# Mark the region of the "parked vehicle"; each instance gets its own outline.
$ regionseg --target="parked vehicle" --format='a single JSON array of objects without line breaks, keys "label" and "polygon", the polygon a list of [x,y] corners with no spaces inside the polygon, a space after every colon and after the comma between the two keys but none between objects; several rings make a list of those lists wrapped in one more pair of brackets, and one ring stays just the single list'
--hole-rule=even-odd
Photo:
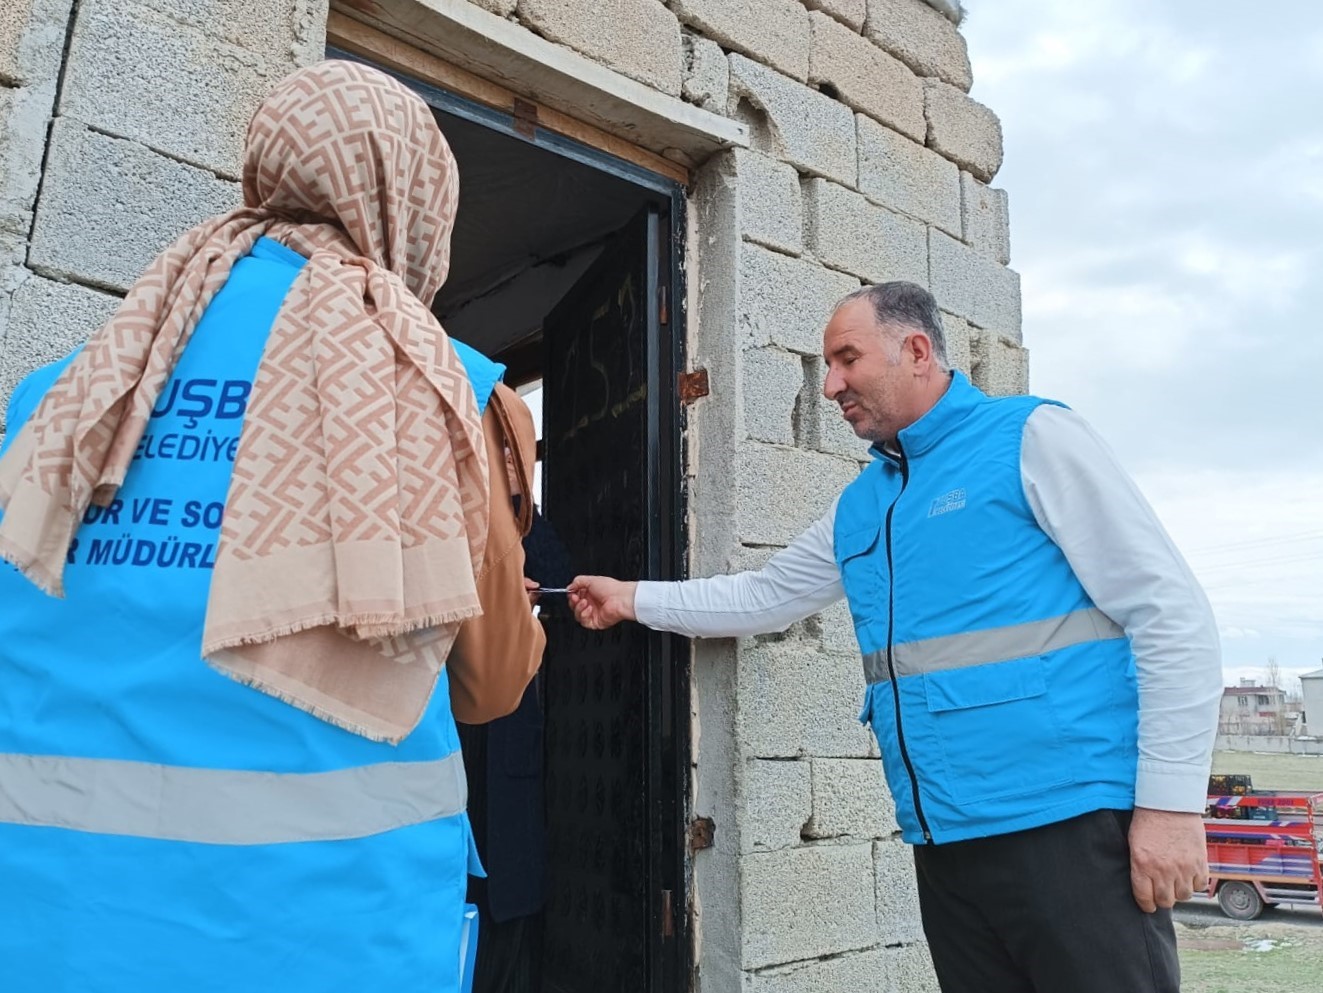
[{"label": "parked vehicle", "polygon": [[1239,920],[1254,920],[1267,905],[1294,904],[1323,908],[1323,868],[1319,862],[1323,846],[1323,793],[1253,790],[1249,776],[1212,776],[1204,821],[1210,874],[1207,896],[1215,898],[1224,915]]}]

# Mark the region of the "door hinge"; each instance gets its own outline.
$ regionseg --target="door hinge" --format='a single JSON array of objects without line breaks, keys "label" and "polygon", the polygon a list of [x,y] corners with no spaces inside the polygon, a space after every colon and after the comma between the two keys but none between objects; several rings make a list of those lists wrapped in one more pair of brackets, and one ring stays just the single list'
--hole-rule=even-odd
[{"label": "door hinge", "polygon": [[661,926],[661,937],[670,938],[674,936],[673,890],[664,888],[661,892],[661,911],[662,915]]},{"label": "door hinge", "polygon": [[708,371],[704,368],[700,368],[690,372],[678,374],[678,392],[682,403],[690,404],[700,398],[708,396],[710,392]]},{"label": "door hinge", "polygon": [[535,136],[535,130],[538,124],[538,109],[537,105],[516,96],[513,102],[512,113],[514,121],[514,131],[523,137],[532,140]]},{"label": "door hinge", "polygon": [[714,821],[708,817],[698,817],[691,822],[688,832],[688,846],[691,853],[711,847],[714,841],[715,827]]}]

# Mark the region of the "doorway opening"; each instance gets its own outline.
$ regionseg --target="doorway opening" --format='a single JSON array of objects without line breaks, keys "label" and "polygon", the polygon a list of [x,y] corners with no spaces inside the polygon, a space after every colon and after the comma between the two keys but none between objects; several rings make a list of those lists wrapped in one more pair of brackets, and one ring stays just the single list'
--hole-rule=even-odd
[{"label": "doorway opening", "polygon": [[[449,276],[433,307],[449,334],[507,365],[506,383],[524,392],[540,421],[540,509],[568,555],[572,572],[659,579],[680,578],[684,553],[680,457],[681,411],[677,388],[684,336],[681,258],[685,200],[679,182],[501,111],[397,74],[430,104],[459,164],[460,193]],[[684,641],[625,624],[605,632],[584,632],[573,621],[562,596],[546,595],[541,608],[549,642],[535,694],[542,722],[525,720],[516,759],[495,778],[524,776],[540,785],[546,844],[545,899],[536,969],[544,993],[599,993],[603,990],[675,993],[689,988],[690,953],[685,832],[689,758],[688,650]],[[485,803],[480,781],[471,791],[471,806]]]}]

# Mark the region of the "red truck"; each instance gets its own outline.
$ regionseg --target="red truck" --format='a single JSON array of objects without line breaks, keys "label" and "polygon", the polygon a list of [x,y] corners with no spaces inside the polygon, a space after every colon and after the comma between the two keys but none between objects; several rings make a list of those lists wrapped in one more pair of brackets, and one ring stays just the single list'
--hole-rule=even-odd
[{"label": "red truck", "polygon": [[1248,776],[1213,776],[1204,820],[1210,876],[1207,896],[1215,898],[1224,915],[1239,920],[1254,920],[1267,905],[1294,904],[1323,908],[1323,869],[1319,860],[1323,845],[1323,793],[1253,790]]}]

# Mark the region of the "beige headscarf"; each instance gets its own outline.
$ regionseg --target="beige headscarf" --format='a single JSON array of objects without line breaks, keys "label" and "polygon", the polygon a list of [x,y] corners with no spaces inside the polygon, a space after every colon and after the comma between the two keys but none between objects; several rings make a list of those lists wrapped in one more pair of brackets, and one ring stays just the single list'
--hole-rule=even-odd
[{"label": "beige headscarf", "polygon": [[271,330],[243,423],[212,581],[201,652],[219,670],[366,737],[398,742],[420,719],[461,621],[480,612],[473,579],[483,558],[489,520],[487,458],[474,394],[454,348],[427,306],[445,279],[458,190],[457,165],[428,107],[404,86],[376,70],[346,62],[327,62],[286,77],[259,108],[248,130],[243,182],[244,207],[191,229],[161,254],[130,290],[120,309],[54,385],[0,464],[0,553],[46,591],[61,596],[65,553],[89,503],[106,505],[123,482],[154,405],[204,311],[241,257],[265,234],[309,258],[289,291]]}]

